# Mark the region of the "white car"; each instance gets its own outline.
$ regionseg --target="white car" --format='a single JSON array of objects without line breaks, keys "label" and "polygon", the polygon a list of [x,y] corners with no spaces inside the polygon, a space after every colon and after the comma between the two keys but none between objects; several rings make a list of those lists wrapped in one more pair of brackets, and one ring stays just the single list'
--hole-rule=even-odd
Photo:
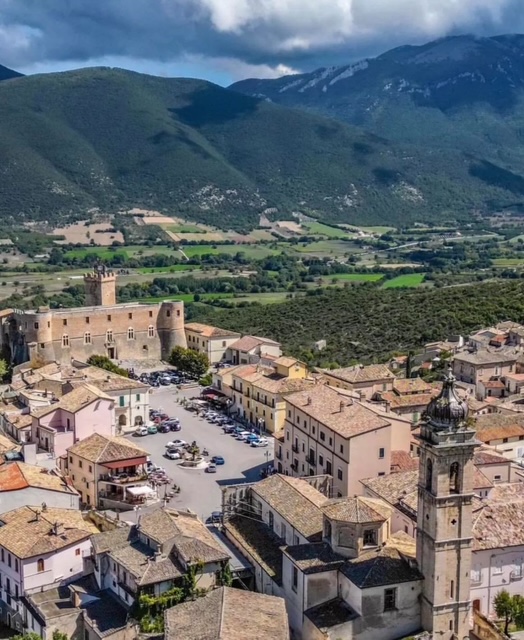
[{"label": "white car", "polygon": [[246,439],[251,433],[250,431],[242,431],[236,435],[236,439],[240,441],[245,441]]},{"label": "white car", "polygon": [[258,439],[251,442],[251,446],[254,447],[267,447],[269,443],[268,439],[264,437]]},{"label": "white car", "polygon": [[136,428],[134,432],[136,436],[146,436],[148,435],[148,431],[147,427],[143,426],[140,426]]},{"label": "white car", "polygon": [[187,444],[186,441],[179,439],[172,441],[169,442],[165,445],[166,449],[176,448],[185,446]]},{"label": "white car", "polygon": [[181,458],[181,454],[178,451],[174,450],[167,450],[165,454],[167,458],[171,459],[172,460],[176,460]]}]

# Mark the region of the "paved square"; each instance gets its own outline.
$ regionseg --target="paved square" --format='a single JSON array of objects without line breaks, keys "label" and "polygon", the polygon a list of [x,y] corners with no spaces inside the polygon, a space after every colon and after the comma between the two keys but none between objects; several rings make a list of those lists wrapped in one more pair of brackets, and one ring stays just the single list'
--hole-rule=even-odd
[{"label": "paved square", "polygon": [[[255,448],[224,433],[222,428],[196,416],[194,412],[187,411],[176,401],[184,396],[188,398],[199,394],[198,388],[190,391],[176,393],[176,388],[172,386],[158,389],[151,393],[150,408],[161,408],[171,417],[179,417],[182,431],[138,437],[132,435],[126,436],[149,451],[152,461],[165,469],[172,481],[181,487],[181,492],[169,501],[168,505],[177,509],[189,508],[205,521],[212,511],[221,509],[221,485],[257,481],[260,477],[260,472],[268,463],[272,464],[274,453],[274,440],[269,437],[269,446],[264,448]],[[176,439],[182,439],[188,442],[195,440],[201,449],[208,449],[210,456],[221,455],[225,458],[225,464],[217,467],[217,473],[209,474],[202,470],[197,470],[181,467],[179,461],[170,460],[164,457],[165,443]],[[122,518],[132,520],[131,513],[122,514]],[[164,490],[162,486],[159,490],[162,497]]]}]

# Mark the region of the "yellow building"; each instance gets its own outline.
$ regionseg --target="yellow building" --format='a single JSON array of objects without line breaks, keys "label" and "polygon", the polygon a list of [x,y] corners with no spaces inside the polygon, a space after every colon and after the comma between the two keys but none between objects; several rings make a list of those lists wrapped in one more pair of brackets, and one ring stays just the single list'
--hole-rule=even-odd
[{"label": "yellow building", "polygon": [[290,393],[303,390],[315,385],[315,380],[309,376],[307,365],[293,358],[282,356],[275,360],[272,367],[265,367],[258,365],[241,365],[215,375],[214,381],[217,388],[232,399],[231,411],[252,426],[269,432],[273,434],[282,431],[285,418],[285,396]]}]

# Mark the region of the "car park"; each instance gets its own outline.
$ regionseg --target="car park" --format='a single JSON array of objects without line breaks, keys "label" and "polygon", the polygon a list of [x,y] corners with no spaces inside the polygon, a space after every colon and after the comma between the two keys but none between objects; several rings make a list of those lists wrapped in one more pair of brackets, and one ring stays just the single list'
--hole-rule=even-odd
[{"label": "car park", "polygon": [[235,436],[237,440],[242,441],[246,441],[249,436],[252,433],[248,431],[240,431]]},{"label": "car park", "polygon": [[206,472],[209,473],[216,473],[217,469],[215,464],[213,463],[209,463],[206,469]]},{"label": "car park", "polygon": [[170,432],[170,428],[168,424],[162,423],[158,428],[158,432],[163,433],[168,433]]},{"label": "car park", "polygon": [[232,425],[228,424],[230,425],[225,425],[222,427],[225,434],[232,434],[235,430],[236,429],[234,425]]},{"label": "car park", "polygon": [[140,426],[135,429],[134,434],[137,436],[146,436],[148,435],[148,431],[147,427],[141,426]]},{"label": "car park", "polygon": [[213,456],[211,459],[211,463],[215,464],[216,465],[223,465],[225,464],[225,460],[223,456]]},{"label": "car park", "polygon": [[180,431],[181,429],[181,425],[178,423],[173,423],[169,425],[169,427],[170,431],[175,432]]},{"label": "car park", "polygon": [[180,459],[181,457],[181,455],[179,451],[175,450],[168,450],[165,452],[165,456],[170,459],[173,460]]}]

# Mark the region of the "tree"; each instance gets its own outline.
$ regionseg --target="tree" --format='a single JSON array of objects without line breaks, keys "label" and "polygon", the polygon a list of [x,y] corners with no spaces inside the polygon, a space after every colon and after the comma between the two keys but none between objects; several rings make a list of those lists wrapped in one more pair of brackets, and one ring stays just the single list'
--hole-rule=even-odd
[{"label": "tree", "polygon": [[129,377],[128,371],[120,367],[113,362],[107,357],[102,355],[93,355],[88,358],[87,362],[89,365],[97,367],[108,371],[125,377]]},{"label": "tree", "polygon": [[1,382],[8,372],[9,368],[7,361],[4,359],[0,359],[0,380]]},{"label": "tree", "polygon": [[504,633],[508,636],[509,627],[511,623],[515,623],[517,627],[521,628],[524,624],[524,598],[518,594],[511,596],[507,590],[503,589],[496,594],[493,601],[494,606],[497,617],[504,620]]},{"label": "tree", "polygon": [[11,640],[41,640],[41,636],[38,634],[34,632],[29,632],[29,633],[22,635],[18,635],[12,636]]},{"label": "tree", "polygon": [[62,632],[57,629],[56,628],[53,632],[52,636],[52,640],[70,640],[69,636],[66,634]]},{"label": "tree", "polygon": [[173,349],[169,358],[170,364],[174,366],[180,371],[184,372],[196,378],[200,378],[206,374],[210,365],[208,357],[204,354],[198,352],[178,346]]}]

